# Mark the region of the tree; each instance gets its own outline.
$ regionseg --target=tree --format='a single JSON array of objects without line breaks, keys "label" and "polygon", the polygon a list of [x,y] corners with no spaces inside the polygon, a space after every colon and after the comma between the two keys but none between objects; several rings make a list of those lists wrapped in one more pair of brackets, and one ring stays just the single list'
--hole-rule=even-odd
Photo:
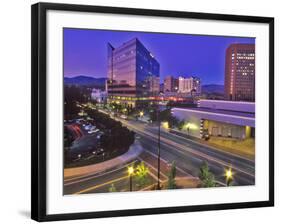
[{"label": "tree", "polygon": [[206,187],[204,188],[210,187],[214,187],[216,186],[215,179],[213,173],[212,174],[209,170],[208,162],[207,164],[206,160],[200,168],[200,172],[199,177],[201,181],[201,187]]},{"label": "tree", "polygon": [[109,192],[116,192],[117,191],[114,184],[111,184],[110,189],[109,187]]},{"label": "tree", "polygon": [[186,121],[183,120],[179,121],[178,125],[178,129],[181,130],[184,128],[185,122]]},{"label": "tree", "polygon": [[167,188],[170,189],[175,189],[176,187],[176,183],[175,179],[176,175],[176,165],[175,161],[173,161],[171,167],[171,168],[168,174],[168,181]]},{"label": "tree", "polygon": [[126,151],[134,141],[134,132],[130,131],[127,127],[123,126],[121,122],[113,119],[108,115],[100,112],[98,110],[89,108],[85,108],[85,112],[95,121],[95,124],[98,128],[106,130],[105,132],[102,136],[100,140],[100,144],[102,148],[106,149],[106,151],[111,152],[115,151],[116,150],[121,153]]},{"label": "tree", "polygon": [[[179,121],[172,113],[170,108],[166,109],[162,111],[159,111],[159,118],[160,122],[164,122],[162,121],[168,122],[169,126],[169,127],[173,127],[178,125]],[[150,120],[154,122],[155,121],[157,121],[157,110],[160,110],[157,108],[152,108],[150,111],[149,116],[150,114]]]},{"label": "tree", "polygon": [[148,183],[148,174],[149,170],[147,166],[145,165],[143,161],[136,167],[136,179],[139,185],[142,187]]}]

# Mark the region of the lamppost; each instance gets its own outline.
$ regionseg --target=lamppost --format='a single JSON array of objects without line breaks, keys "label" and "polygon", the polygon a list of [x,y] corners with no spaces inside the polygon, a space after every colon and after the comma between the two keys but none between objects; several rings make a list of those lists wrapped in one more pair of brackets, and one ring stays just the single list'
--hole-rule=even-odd
[{"label": "lamppost", "polygon": [[142,111],[140,111],[139,114],[140,118],[144,116],[144,112]]},{"label": "lamppost", "polygon": [[226,183],[227,186],[230,186],[231,181],[232,183],[233,178],[233,174],[231,168],[230,168],[225,171]]},{"label": "lamppost", "polygon": [[128,167],[129,183],[129,188],[131,192],[132,190],[132,178],[134,171],[134,170],[133,166],[129,166],[131,167]]},{"label": "lamppost", "polygon": [[160,115],[159,117],[160,113],[160,109],[158,104],[157,110],[157,114],[158,126],[158,177],[157,175],[158,180],[157,185],[157,189],[160,190],[160,124],[161,126]]},{"label": "lamppost", "polygon": [[127,110],[128,112],[127,108],[124,108],[123,110],[124,114],[127,114]]},{"label": "lamppost", "polygon": [[158,145],[157,162],[158,165],[157,170],[157,189],[159,190],[161,189],[160,182],[160,155],[161,157],[160,150],[161,152],[160,143],[161,143],[160,140],[160,135],[161,137],[160,133],[161,127],[160,110],[160,105],[158,101],[156,111],[156,119],[158,123]]},{"label": "lamppost", "polygon": [[[161,127],[160,110],[160,102],[158,102],[157,107],[156,113],[158,124],[158,151],[157,155],[158,159],[158,169],[157,174],[158,172],[157,178],[158,182],[157,180],[157,189],[159,190],[161,189],[160,182],[160,155],[161,157],[160,150],[161,152],[160,143],[160,133]],[[160,92],[159,99],[163,100],[163,97],[161,93]]]}]

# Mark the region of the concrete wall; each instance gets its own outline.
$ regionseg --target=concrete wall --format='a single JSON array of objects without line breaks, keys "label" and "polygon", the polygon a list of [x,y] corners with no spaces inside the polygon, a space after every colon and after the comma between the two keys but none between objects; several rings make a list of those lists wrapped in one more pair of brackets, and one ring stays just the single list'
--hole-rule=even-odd
[{"label": "concrete wall", "polygon": [[175,116],[181,120],[186,120],[190,118],[188,117],[195,117],[199,119],[211,120],[220,122],[233,124],[241,126],[246,126],[255,127],[255,118],[233,115],[224,114],[220,114],[202,111],[198,111],[198,110],[190,108],[191,109],[185,108],[174,108],[172,109],[174,116]]},{"label": "concrete wall", "polygon": [[204,120],[204,129],[208,129],[209,134],[212,136],[231,137],[233,138],[244,139],[247,137],[246,134],[246,127],[223,123],[219,122],[211,121],[206,120],[205,122]]},{"label": "concrete wall", "polygon": [[232,101],[214,100],[200,100],[198,105],[199,107],[203,107],[215,109],[219,109],[236,111],[245,112],[255,113],[255,103],[251,102]]},{"label": "concrete wall", "polygon": [[250,127],[255,127],[255,122],[254,118],[245,118],[229,116],[225,114],[219,115],[221,114],[209,113],[205,113],[198,111],[190,109],[176,108],[172,108],[173,115],[180,120],[185,120],[186,124],[182,130],[188,132],[189,135],[200,138],[200,129],[201,119],[205,120],[204,121],[204,129],[208,129],[210,135],[221,136],[227,137],[230,136],[234,138],[245,139],[243,138],[249,137],[250,134],[246,132],[246,126],[250,131]]}]

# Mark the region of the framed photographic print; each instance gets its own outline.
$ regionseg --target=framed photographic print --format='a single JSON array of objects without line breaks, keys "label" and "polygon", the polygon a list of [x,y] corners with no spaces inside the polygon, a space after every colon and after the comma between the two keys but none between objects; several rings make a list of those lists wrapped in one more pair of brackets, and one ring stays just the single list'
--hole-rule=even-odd
[{"label": "framed photographic print", "polygon": [[272,206],[274,202],[274,18],[141,9],[45,3],[39,3],[32,6],[32,218],[38,221],[44,221],[121,216]]}]

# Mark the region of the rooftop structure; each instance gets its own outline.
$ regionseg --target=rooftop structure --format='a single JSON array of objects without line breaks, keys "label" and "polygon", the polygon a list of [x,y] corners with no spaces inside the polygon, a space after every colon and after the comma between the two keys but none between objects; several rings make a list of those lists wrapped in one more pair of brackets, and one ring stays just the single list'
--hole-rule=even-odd
[{"label": "rooftop structure", "polygon": [[216,136],[228,137],[244,139],[248,137],[253,137],[255,128],[255,103],[247,102],[218,101],[206,100],[201,100],[199,106],[200,107],[186,108],[173,108],[172,111],[173,113],[178,119],[183,120],[191,124],[191,128],[188,129],[189,134],[196,137],[202,137],[206,133]]}]

